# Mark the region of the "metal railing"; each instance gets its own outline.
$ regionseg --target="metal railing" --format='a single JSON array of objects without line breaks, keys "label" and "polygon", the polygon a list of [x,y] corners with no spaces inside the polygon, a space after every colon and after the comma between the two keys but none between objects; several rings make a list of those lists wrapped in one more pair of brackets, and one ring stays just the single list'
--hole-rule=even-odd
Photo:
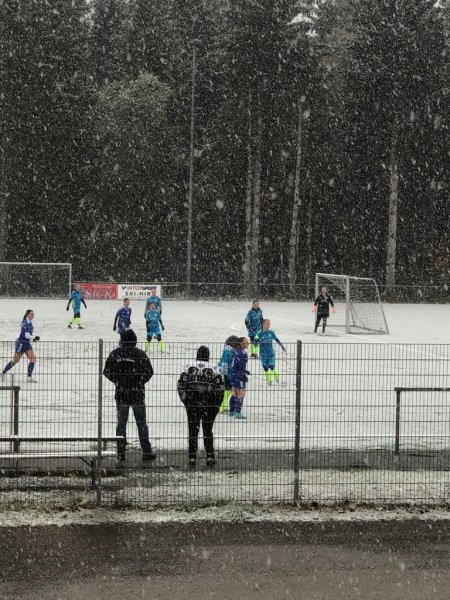
[{"label": "metal railing", "polygon": [[[106,358],[117,345],[109,342],[42,342],[37,346],[36,383],[26,381],[26,357],[7,374],[0,388],[0,500],[3,504],[42,503],[57,504],[79,502],[87,496],[98,504],[114,506],[148,506],[186,503],[249,502],[278,503],[411,503],[446,504],[450,499],[447,474],[450,467],[450,345],[340,343],[330,335],[317,337],[317,342],[287,344],[287,353],[275,351],[279,380],[267,384],[260,360],[249,358],[249,383],[243,407],[244,421],[219,412],[213,424],[216,465],[207,466],[201,431],[196,466],[189,465],[187,413],[177,394],[177,378],[186,364],[194,361],[199,342],[167,342],[164,354],[153,341],[148,353],[155,374],[146,387],[146,415],[156,459],[143,463],[136,424],[131,409],[127,429],[128,444],[125,463],[116,461],[117,411],[114,386],[102,374]],[[90,470],[77,457],[95,454],[99,473],[93,489]],[[211,353],[211,364],[217,364],[224,346],[219,343],[206,343]],[[11,358],[13,343],[0,343],[0,355],[3,365]],[[21,455],[12,461],[11,452]]]}]

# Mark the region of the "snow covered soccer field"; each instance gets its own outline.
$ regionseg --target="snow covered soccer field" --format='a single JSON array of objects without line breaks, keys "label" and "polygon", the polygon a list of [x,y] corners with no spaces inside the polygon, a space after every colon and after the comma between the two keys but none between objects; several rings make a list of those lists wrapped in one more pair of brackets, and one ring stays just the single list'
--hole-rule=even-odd
[{"label": "snow covered soccer field", "polygon": [[[304,388],[302,415],[302,447],[337,448],[358,448],[391,446],[396,422],[385,414],[395,406],[395,385],[442,387],[449,386],[447,344],[450,339],[450,305],[384,305],[391,335],[348,335],[334,328],[331,316],[326,335],[312,335],[314,318],[310,304],[291,302],[261,302],[264,316],[269,317],[278,336],[288,347],[287,356],[276,350],[281,374],[281,384],[267,388],[259,362],[251,359],[249,367],[252,374],[244,407],[248,420],[241,423],[222,415],[216,420],[215,433],[218,449],[272,448],[292,448],[295,416],[295,342],[300,338],[305,344]],[[121,301],[88,301],[88,309],[82,311],[83,330],[67,330],[68,314],[65,309],[66,301],[25,299],[1,299],[0,308],[0,345],[3,364],[11,357],[25,309],[35,309],[35,332],[42,340],[34,345],[37,355],[36,384],[26,383],[26,357],[9,373],[5,382],[21,386],[20,435],[80,436],[97,434],[98,362],[98,339],[105,340],[105,355],[118,343],[118,337],[112,330],[114,315]],[[154,342],[149,353],[156,373],[147,388],[148,417],[153,442],[157,448],[170,450],[185,449],[187,432],[185,412],[176,394],[177,376],[184,365],[195,357],[195,348],[201,343],[210,344],[213,360],[218,361],[225,338],[230,334],[245,335],[244,319],[251,302],[229,301],[164,301],[163,316],[168,353],[161,356]],[[445,394],[431,397],[433,408],[420,406],[416,398],[405,398],[405,423],[401,430],[404,437],[417,439],[416,421],[427,419],[425,447],[431,436],[439,447],[448,437],[449,416]],[[104,435],[115,435],[114,389],[110,383],[104,380]],[[132,301],[132,325],[141,343],[145,340],[144,302]],[[0,434],[10,434],[11,409],[8,392],[2,392],[0,404]],[[345,359],[337,370],[324,345],[345,344]],[[397,358],[385,368],[380,352],[388,344]],[[365,363],[360,374],[358,368],[361,342],[365,344]],[[134,421],[130,419],[129,434],[136,444]],[[428,346],[411,348],[408,344],[440,344],[444,346]]]}]

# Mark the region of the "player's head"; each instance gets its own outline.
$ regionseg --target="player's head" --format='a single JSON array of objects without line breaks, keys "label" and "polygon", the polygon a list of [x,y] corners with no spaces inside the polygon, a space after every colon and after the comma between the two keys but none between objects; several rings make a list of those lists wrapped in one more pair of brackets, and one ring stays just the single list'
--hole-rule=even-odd
[{"label": "player's head", "polygon": [[258,309],[259,307],[259,301],[258,299],[254,299],[252,304],[252,308],[254,309]]},{"label": "player's head", "polygon": [[157,290],[156,286],[152,286],[151,285],[150,290],[151,295],[156,296]]},{"label": "player's head", "polygon": [[27,309],[23,318],[23,321],[27,319],[29,320],[33,320],[34,316],[34,312],[32,309]]},{"label": "player's head", "polygon": [[246,349],[248,348],[249,344],[249,340],[247,337],[243,336],[238,338],[238,343],[241,348],[245,350]]},{"label": "player's head", "polygon": [[155,310],[156,308],[156,304],[155,302],[151,302],[150,304],[150,308],[151,310]]},{"label": "player's head", "polygon": [[326,294],[328,292],[328,288],[326,286],[322,286],[321,288],[321,292],[322,294]]},{"label": "player's head", "polygon": [[127,330],[121,334],[120,343],[121,346],[131,347],[135,347],[137,343],[137,337],[135,333],[132,329]]},{"label": "player's head", "polygon": [[210,353],[209,348],[203,345],[198,348],[196,357],[197,361],[208,362],[210,357]]},{"label": "player's head", "polygon": [[231,347],[235,349],[239,344],[239,339],[237,336],[233,335],[230,335],[225,341],[225,345],[231,346]]},{"label": "player's head", "polygon": [[267,330],[269,329],[271,324],[270,319],[263,319],[262,324],[263,330]]},{"label": "player's head", "polygon": [[126,297],[123,301],[123,305],[126,307],[128,307],[130,303],[130,299]]}]

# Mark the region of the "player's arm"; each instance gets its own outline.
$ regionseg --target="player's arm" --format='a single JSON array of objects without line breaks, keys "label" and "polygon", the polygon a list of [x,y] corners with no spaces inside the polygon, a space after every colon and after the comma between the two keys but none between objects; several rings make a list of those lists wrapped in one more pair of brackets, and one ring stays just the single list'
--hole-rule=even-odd
[{"label": "player's arm", "polygon": [[72,296],[70,296],[68,302],[68,303],[66,307],[66,311],[69,311],[70,305],[72,301]]},{"label": "player's arm", "polygon": [[312,312],[317,312],[317,308],[319,301],[319,297],[318,295],[314,302],[312,309]]},{"label": "player's arm", "polygon": [[163,322],[161,318],[161,313],[159,313],[159,322],[162,330],[164,331],[165,329]]},{"label": "player's arm", "polygon": [[81,298],[81,301],[86,309],[87,309],[87,305],[85,301],[84,296],[83,295]]},{"label": "player's arm", "polygon": [[334,315],[336,312],[336,308],[334,307],[334,303],[333,299],[331,295],[329,295],[329,302],[332,308],[332,311]]},{"label": "player's arm", "polygon": [[274,338],[275,342],[281,347],[283,352],[285,353],[287,352],[285,347],[282,343],[275,334]]},{"label": "player's arm", "polygon": [[113,331],[116,331],[118,318],[119,318],[120,310],[121,309],[119,309],[116,314],[114,320],[113,327]]},{"label": "player's arm", "polygon": [[250,311],[246,314],[245,321],[244,320],[245,325],[247,328],[248,330],[250,323]]}]

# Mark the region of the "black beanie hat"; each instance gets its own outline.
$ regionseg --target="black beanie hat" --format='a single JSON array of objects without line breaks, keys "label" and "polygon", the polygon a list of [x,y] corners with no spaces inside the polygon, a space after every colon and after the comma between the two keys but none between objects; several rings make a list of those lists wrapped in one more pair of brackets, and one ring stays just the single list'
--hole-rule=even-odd
[{"label": "black beanie hat", "polygon": [[210,353],[209,349],[205,346],[200,346],[197,351],[197,360],[200,361],[208,362],[209,361]]},{"label": "black beanie hat", "polygon": [[127,330],[121,334],[121,338],[120,342],[121,344],[125,344],[136,345],[137,343],[137,337],[135,333],[132,329]]}]

